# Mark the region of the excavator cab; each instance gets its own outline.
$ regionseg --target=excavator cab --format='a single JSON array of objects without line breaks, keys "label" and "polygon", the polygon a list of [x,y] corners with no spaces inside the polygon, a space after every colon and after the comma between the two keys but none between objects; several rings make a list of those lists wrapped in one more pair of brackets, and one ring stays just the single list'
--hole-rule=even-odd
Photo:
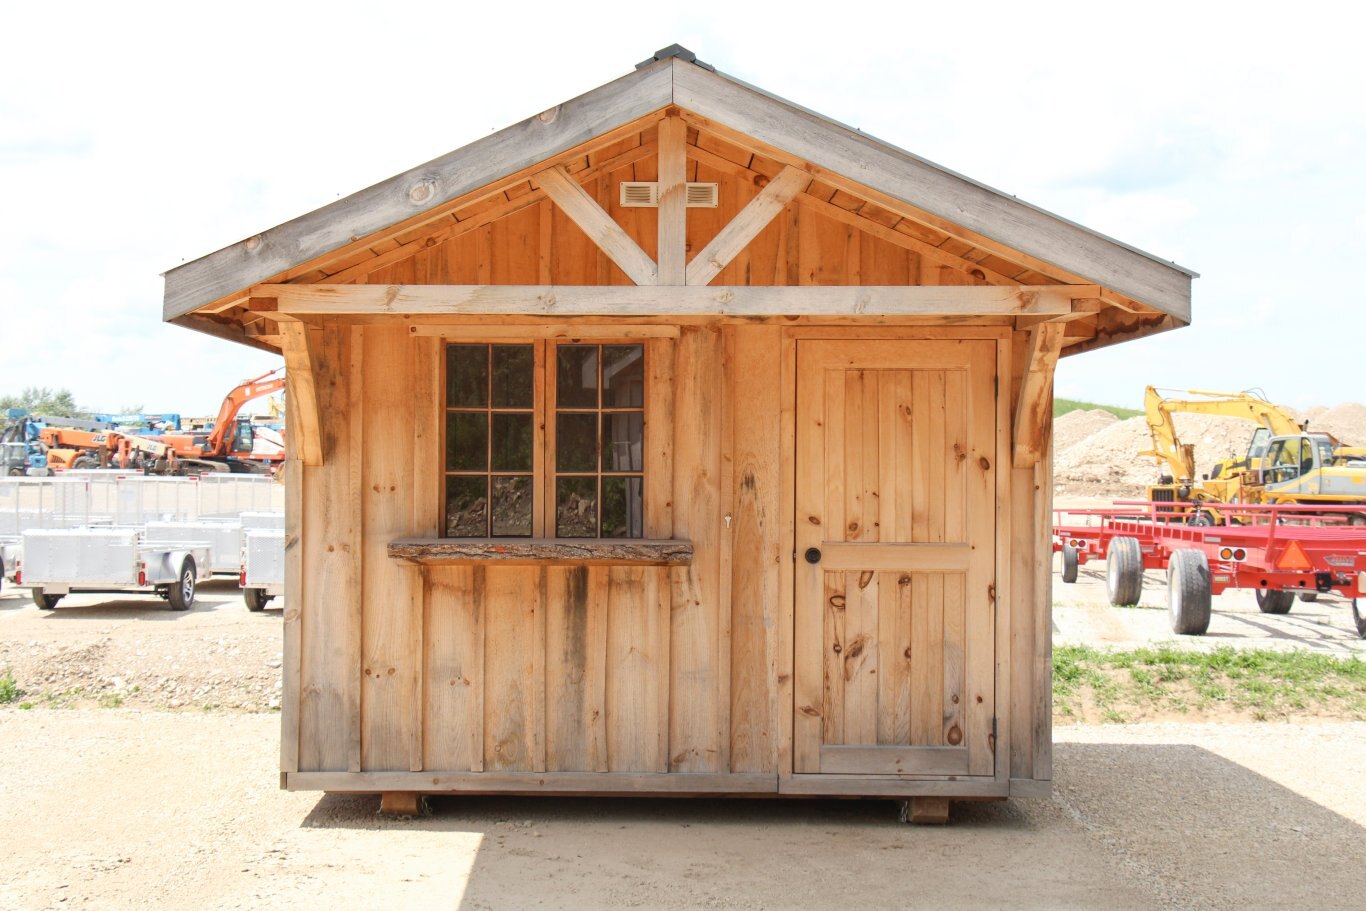
[{"label": "excavator cab", "polygon": [[1326,437],[1302,435],[1270,438],[1266,458],[1262,464],[1261,483],[1271,490],[1291,486],[1295,487],[1295,492],[1310,495],[1319,493],[1320,470],[1333,464],[1334,454],[1333,443]]},{"label": "excavator cab", "polygon": [[229,452],[235,456],[250,457],[254,447],[254,429],[251,419],[237,420],[234,427]]}]

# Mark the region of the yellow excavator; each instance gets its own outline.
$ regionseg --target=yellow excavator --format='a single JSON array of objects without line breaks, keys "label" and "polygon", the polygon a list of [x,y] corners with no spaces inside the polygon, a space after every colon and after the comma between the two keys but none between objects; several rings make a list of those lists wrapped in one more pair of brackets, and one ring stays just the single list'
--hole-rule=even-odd
[{"label": "yellow excavator", "polygon": [[[1221,503],[1332,505],[1360,505],[1363,512],[1348,516],[1352,524],[1366,524],[1366,449],[1344,447],[1332,434],[1309,432],[1285,409],[1249,393],[1225,393],[1190,390],[1180,394],[1194,398],[1167,398],[1151,385],[1145,389],[1145,413],[1153,446],[1139,455],[1154,457],[1166,471],[1158,484],[1148,488],[1149,500],[1182,504],[1192,524],[1224,524],[1225,518],[1217,506]],[[1171,416],[1176,413],[1193,413],[1243,418],[1257,424],[1245,457],[1221,460],[1205,477],[1196,478],[1194,446],[1180,442]]]}]

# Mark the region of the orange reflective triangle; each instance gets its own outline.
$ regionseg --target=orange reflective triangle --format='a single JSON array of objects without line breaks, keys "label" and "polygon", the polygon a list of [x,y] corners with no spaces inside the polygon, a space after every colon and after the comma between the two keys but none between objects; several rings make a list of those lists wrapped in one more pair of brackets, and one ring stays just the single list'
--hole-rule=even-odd
[{"label": "orange reflective triangle", "polygon": [[1300,543],[1292,540],[1280,557],[1277,564],[1278,568],[1285,570],[1308,570],[1312,568],[1312,564]]}]

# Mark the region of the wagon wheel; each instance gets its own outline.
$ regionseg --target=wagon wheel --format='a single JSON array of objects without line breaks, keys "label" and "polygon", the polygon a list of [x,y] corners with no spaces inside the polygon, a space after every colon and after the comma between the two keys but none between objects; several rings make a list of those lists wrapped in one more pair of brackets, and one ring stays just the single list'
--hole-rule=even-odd
[{"label": "wagon wheel", "polygon": [[196,565],[193,557],[187,556],[182,564],[178,581],[167,590],[167,598],[170,608],[175,611],[185,611],[190,609],[194,602],[196,583]]},{"label": "wagon wheel", "polygon": [[1107,556],[1107,589],[1111,605],[1124,606],[1137,604],[1141,597],[1143,572],[1142,553],[1141,546],[1137,538],[1121,536],[1113,539],[1110,543]]},{"label": "wagon wheel", "polygon": [[1263,589],[1258,588],[1256,592],[1257,603],[1261,612],[1269,614],[1287,614],[1293,605],[1295,597],[1295,592]]},{"label": "wagon wheel", "polygon": [[1062,548],[1062,571],[1061,578],[1064,583],[1075,583],[1078,577],[1079,567],[1078,551],[1071,544],[1064,544]]},{"label": "wagon wheel", "polygon": [[1208,560],[1203,551],[1186,549],[1175,551],[1171,556],[1168,569],[1168,603],[1171,626],[1174,632],[1184,635],[1204,635],[1208,629],[1211,615],[1211,584]]},{"label": "wagon wheel", "polygon": [[1352,599],[1351,604],[1352,617],[1359,637],[1366,639],[1366,617],[1363,617],[1358,608],[1357,599]]}]

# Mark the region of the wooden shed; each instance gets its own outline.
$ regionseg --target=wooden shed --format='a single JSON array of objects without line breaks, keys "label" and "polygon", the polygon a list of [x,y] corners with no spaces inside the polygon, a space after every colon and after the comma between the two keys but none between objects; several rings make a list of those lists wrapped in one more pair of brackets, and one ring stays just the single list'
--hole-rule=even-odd
[{"label": "wooden shed", "polygon": [[880,796],[914,798],[931,813],[947,799],[1047,795],[1050,787],[1050,391],[1056,358],[1187,324],[1191,273],[726,76],[674,45],[604,86],[370,188],[166,273],[166,320],[284,355],[288,369],[288,551],[281,764],[283,788],[385,793],[392,806],[411,794],[449,792]]}]

